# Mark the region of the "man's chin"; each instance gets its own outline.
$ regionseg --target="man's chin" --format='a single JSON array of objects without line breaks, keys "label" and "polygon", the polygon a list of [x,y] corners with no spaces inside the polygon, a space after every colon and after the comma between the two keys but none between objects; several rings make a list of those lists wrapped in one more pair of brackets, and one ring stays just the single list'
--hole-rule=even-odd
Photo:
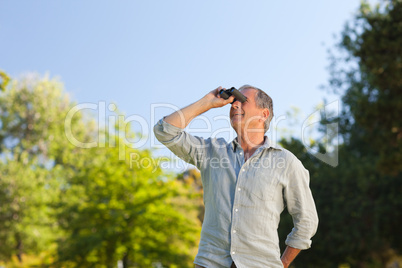
[{"label": "man's chin", "polygon": [[231,121],[231,125],[233,129],[237,132],[239,129],[240,131],[242,126],[241,122],[237,121],[233,122],[234,121]]}]

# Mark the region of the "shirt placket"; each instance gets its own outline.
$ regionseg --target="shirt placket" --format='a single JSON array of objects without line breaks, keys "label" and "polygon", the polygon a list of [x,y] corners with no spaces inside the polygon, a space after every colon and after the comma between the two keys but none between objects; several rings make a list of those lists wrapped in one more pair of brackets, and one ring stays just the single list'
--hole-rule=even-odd
[{"label": "shirt placket", "polygon": [[235,189],[233,206],[232,211],[232,218],[231,231],[230,229],[231,235],[231,240],[230,253],[232,257],[232,259],[235,259],[235,255],[237,250],[238,238],[238,228],[239,210],[238,206],[239,200],[240,197],[241,199],[241,192],[242,188],[241,187],[245,172],[245,170],[244,153],[240,146],[236,149],[236,160],[240,167],[239,173],[237,175],[236,185]]},{"label": "shirt placket", "polygon": [[242,163],[238,176],[236,183],[232,213],[231,237],[231,247],[230,254],[234,260],[237,250],[237,246],[238,236],[243,234],[241,232],[239,220],[241,212],[239,209],[239,203],[241,203],[242,191],[243,191],[242,186],[247,173],[247,168],[254,158],[258,156],[262,149],[263,148],[259,148],[245,163],[244,160],[244,153],[242,149],[238,149],[239,153],[236,154],[238,163]]}]

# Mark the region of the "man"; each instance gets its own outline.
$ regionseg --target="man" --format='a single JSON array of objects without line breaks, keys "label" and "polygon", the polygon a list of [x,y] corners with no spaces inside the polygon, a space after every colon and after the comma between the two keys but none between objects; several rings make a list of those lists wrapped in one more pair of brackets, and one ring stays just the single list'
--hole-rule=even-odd
[{"label": "man", "polygon": [[[273,115],[272,99],[260,89],[246,85],[239,89],[243,95],[247,97],[247,101],[242,103],[232,96],[226,100],[219,96],[220,87],[212,91],[196,102],[160,120],[154,127],[155,136],[174,153],[187,162],[196,165],[201,172],[204,194],[205,213],[198,253],[194,262],[197,267],[215,268],[234,267],[242,268],[265,267],[288,267],[300,250],[310,248],[311,238],[316,232],[318,221],[315,205],[309,186],[309,173],[292,153],[272,143],[265,135]],[[232,102],[230,113],[231,124],[238,136],[230,144],[220,138],[205,139],[188,134],[183,129],[197,116],[213,108],[221,107]],[[293,218],[294,226],[286,240],[287,247],[281,258],[277,230],[281,213],[286,205]]]}]

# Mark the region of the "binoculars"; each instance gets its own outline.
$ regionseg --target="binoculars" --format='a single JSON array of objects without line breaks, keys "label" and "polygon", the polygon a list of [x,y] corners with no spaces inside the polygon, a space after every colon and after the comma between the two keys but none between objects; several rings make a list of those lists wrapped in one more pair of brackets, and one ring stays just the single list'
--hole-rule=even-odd
[{"label": "binoculars", "polygon": [[232,88],[225,90],[221,89],[219,92],[219,95],[225,100],[229,98],[233,95],[235,98],[233,102],[234,102],[237,100],[243,103],[246,101],[247,101],[247,97],[246,97],[239,91],[234,87],[230,87]]}]

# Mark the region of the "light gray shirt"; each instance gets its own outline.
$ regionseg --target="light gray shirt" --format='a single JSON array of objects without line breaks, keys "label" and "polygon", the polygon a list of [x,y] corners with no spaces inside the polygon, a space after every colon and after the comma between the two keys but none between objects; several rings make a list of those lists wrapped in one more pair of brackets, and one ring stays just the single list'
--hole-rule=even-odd
[{"label": "light gray shirt", "polygon": [[205,139],[191,135],[179,128],[169,124],[161,119],[154,127],[154,132],[157,139],[169,148],[172,152],[185,161],[196,166],[201,172],[204,194],[205,213],[198,253],[193,263],[209,268],[228,268],[233,260],[238,268],[283,267],[280,258],[279,240],[277,230],[281,213],[286,206],[293,219],[294,227],[285,241],[286,245],[300,249],[308,249],[311,244],[311,237],[315,234],[318,223],[318,218],[314,201],[309,186],[309,173],[298,159],[289,151],[271,143],[267,136],[264,143],[245,163],[243,150],[236,139],[228,144],[223,138]]}]

